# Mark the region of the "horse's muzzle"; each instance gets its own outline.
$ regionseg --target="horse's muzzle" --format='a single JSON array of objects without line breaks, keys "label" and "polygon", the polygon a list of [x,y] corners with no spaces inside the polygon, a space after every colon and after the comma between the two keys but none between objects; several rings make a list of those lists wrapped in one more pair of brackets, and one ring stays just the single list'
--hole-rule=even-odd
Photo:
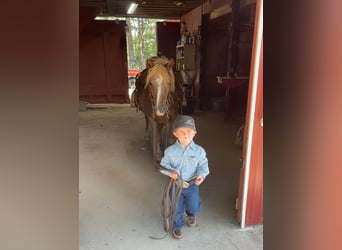
[{"label": "horse's muzzle", "polygon": [[168,113],[168,105],[163,105],[165,106],[155,107],[154,106],[154,111],[157,116],[163,116],[167,111]]}]

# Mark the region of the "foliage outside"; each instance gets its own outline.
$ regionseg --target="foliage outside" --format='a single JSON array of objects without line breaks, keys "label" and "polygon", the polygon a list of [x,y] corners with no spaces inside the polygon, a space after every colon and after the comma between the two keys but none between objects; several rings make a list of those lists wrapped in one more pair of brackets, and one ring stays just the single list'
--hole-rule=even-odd
[{"label": "foliage outside", "polygon": [[156,29],[156,22],[163,21],[159,19],[131,18],[126,18],[127,28],[126,32],[127,42],[127,49],[128,69],[137,69],[141,70],[145,68],[146,63],[146,59],[152,56],[157,56]]}]

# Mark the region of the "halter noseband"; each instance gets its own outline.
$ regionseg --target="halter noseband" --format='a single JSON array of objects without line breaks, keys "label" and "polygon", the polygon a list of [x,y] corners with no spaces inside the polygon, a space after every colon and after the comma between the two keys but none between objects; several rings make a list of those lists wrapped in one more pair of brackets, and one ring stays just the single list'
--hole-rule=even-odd
[{"label": "halter noseband", "polygon": [[[169,104],[170,94],[168,93],[166,101],[166,104],[164,105],[162,105],[157,108],[155,104],[152,92],[152,89],[150,89],[149,94],[150,92],[150,98],[152,106],[152,110],[153,116],[154,118],[157,111],[158,113],[158,111],[162,113],[165,113],[166,115],[167,120],[168,118]],[[150,84],[149,88],[151,88],[151,86]]]}]

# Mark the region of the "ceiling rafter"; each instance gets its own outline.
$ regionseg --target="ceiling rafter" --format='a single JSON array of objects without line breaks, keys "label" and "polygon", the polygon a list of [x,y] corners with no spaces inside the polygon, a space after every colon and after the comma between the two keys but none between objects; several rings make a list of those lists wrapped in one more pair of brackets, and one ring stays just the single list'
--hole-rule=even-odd
[{"label": "ceiling rafter", "polygon": [[[134,14],[130,15],[126,14],[131,1],[123,0],[80,0],[80,6],[88,6],[97,7],[99,12],[105,13],[111,15],[123,17],[138,17],[151,18],[174,19],[180,19],[183,15],[196,8],[202,4],[207,0],[135,0],[139,5]],[[180,4],[178,7],[177,3]]]}]

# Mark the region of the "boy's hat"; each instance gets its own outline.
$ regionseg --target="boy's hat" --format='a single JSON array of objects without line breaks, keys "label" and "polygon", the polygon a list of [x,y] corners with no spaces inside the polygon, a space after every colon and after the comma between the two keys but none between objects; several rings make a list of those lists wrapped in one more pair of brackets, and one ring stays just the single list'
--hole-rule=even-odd
[{"label": "boy's hat", "polygon": [[184,115],[180,115],[175,119],[174,126],[174,130],[178,129],[179,128],[190,128],[194,130],[196,130],[195,123],[194,119],[190,116]]}]

